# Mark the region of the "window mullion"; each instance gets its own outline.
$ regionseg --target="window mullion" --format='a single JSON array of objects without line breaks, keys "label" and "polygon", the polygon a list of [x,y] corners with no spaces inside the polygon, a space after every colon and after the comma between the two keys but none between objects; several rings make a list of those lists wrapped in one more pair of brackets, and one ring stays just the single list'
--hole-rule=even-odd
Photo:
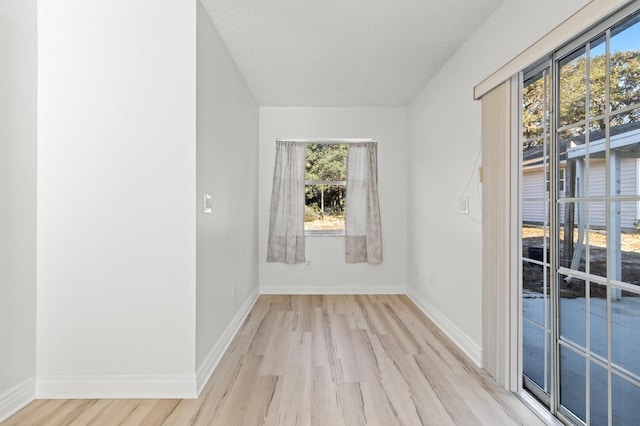
[{"label": "window mullion", "polygon": [[332,181],[312,180],[305,180],[305,184],[308,185],[346,185],[346,181]]}]

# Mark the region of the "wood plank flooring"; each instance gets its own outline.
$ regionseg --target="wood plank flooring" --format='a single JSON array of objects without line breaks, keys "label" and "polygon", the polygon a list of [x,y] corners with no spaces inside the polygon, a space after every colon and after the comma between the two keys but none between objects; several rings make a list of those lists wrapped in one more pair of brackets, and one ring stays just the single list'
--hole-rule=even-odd
[{"label": "wood plank flooring", "polygon": [[261,295],[200,397],[194,400],[36,400],[2,424],[6,425],[248,425],[286,426],[291,425],[336,426],[379,425],[537,425],[543,423],[514,396],[498,387],[486,373],[478,368],[450,342],[406,296],[283,296]]}]

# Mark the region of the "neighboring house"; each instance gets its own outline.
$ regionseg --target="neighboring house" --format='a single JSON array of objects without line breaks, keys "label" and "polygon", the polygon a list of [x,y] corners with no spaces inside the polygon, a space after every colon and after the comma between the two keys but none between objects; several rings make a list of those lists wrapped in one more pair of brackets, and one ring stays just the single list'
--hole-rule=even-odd
[{"label": "neighboring house", "polygon": [[[567,161],[576,163],[576,192],[583,195],[587,194],[592,197],[605,196],[606,180],[604,150],[604,131],[598,130],[590,133],[588,150],[589,156],[588,167],[585,161],[585,135],[577,136],[561,142],[560,149],[559,196],[563,198],[569,196],[569,186],[567,168]],[[619,195],[635,196],[640,193],[640,122],[611,127],[611,142],[616,154],[611,156],[610,161],[619,162]],[[542,224],[545,212],[544,196],[549,187],[549,174],[544,169],[543,160],[545,156],[544,147],[539,145],[528,148],[523,151],[522,212],[523,223]],[[631,230],[636,228],[634,221],[640,217],[640,203],[633,201],[621,201],[620,205],[621,211],[621,229]],[[604,229],[606,225],[606,202],[589,202],[588,223],[592,229]],[[578,183],[588,175],[587,183],[582,189]],[[564,209],[560,208],[560,222],[564,223]]]}]

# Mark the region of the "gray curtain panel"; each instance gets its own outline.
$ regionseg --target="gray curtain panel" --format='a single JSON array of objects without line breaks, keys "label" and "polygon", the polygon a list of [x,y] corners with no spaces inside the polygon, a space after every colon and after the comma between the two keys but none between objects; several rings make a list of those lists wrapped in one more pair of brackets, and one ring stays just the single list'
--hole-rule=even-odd
[{"label": "gray curtain panel", "polygon": [[382,253],[381,230],[378,191],[377,166],[377,143],[373,142],[351,143],[348,148],[347,177],[347,186],[346,191],[347,197],[345,234],[346,263],[362,263],[377,264],[382,263]]},{"label": "gray curtain panel", "polygon": [[276,141],[276,157],[271,202],[269,236],[268,241],[267,261],[293,264],[305,262],[304,217],[305,195],[305,158],[306,144],[300,142]]}]

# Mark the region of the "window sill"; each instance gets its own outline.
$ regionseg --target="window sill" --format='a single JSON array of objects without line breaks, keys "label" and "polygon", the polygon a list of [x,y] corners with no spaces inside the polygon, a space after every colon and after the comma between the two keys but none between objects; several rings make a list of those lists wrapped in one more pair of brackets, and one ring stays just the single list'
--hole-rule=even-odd
[{"label": "window sill", "polygon": [[343,237],[345,236],[345,232],[343,231],[305,231],[304,236],[307,237]]}]

